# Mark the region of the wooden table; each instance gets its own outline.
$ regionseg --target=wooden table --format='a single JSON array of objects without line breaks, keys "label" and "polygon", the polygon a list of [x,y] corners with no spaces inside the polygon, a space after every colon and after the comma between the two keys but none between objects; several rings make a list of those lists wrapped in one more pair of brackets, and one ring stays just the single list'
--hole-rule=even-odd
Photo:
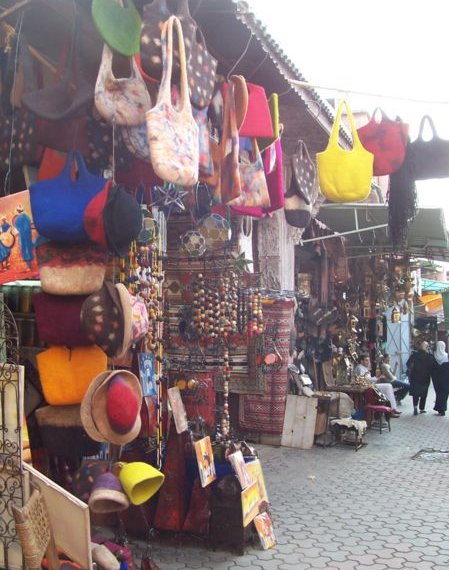
[{"label": "wooden table", "polygon": [[346,384],[344,385],[327,386],[326,391],[342,392],[347,394],[354,402],[354,407],[357,409],[363,408],[365,404],[365,394],[368,387],[352,384]]}]

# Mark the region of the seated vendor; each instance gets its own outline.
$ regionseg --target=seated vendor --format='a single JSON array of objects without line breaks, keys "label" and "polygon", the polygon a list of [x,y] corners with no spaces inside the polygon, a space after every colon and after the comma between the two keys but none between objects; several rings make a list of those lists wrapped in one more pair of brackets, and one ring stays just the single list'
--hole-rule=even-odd
[{"label": "seated vendor", "polygon": [[398,363],[397,362],[394,371],[391,370],[390,359],[389,354],[383,354],[382,363],[380,367],[381,372],[383,377],[383,382],[390,382],[394,389],[397,403],[400,403],[403,398],[408,394],[410,387],[409,383],[401,380],[398,380],[395,374]]},{"label": "seated vendor", "polygon": [[359,357],[359,361],[354,370],[354,375],[358,376],[362,376],[368,379],[373,384],[375,384],[377,389],[385,395],[385,396],[390,402],[393,412],[392,417],[399,417],[400,413],[397,409],[397,405],[393,387],[391,383],[383,381],[383,376],[371,376],[371,364],[369,355],[364,354]]}]

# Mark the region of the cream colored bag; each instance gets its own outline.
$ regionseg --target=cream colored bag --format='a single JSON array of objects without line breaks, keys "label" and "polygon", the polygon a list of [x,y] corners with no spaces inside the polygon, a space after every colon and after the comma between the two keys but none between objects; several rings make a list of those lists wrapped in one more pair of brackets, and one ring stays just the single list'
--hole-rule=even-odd
[{"label": "cream colored bag", "polygon": [[104,119],[117,125],[128,126],[135,126],[145,122],[145,114],[151,107],[151,98],[134,58],[130,57],[131,73],[130,78],[115,78],[112,71],[112,61],[113,53],[107,44],[104,44],[102,58],[95,88],[95,104],[98,111]]},{"label": "cream colored bag", "polygon": [[[146,113],[147,130],[152,164],[155,174],[165,181],[185,186],[190,186],[196,184],[198,180],[199,158],[199,140],[198,127],[193,117],[188,90],[184,41],[180,20],[175,16],[171,16],[163,25],[161,38],[164,70],[156,105]],[[174,108],[171,99],[171,83],[173,60],[173,26],[175,26],[178,35],[181,75],[180,83],[181,89],[179,108]]]}]

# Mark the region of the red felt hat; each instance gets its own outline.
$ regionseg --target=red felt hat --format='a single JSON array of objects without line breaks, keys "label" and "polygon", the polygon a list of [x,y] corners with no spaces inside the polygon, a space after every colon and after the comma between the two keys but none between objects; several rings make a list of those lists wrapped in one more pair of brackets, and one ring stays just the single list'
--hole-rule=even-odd
[{"label": "red felt hat", "polygon": [[107,390],[106,405],[106,412],[109,423],[114,430],[120,434],[124,434],[131,430],[135,423],[137,414],[139,413],[139,401],[134,391],[124,380],[120,375],[116,375],[111,381]]},{"label": "red felt hat", "polygon": [[112,180],[108,180],[105,186],[89,203],[84,213],[84,228],[90,240],[106,248],[107,248],[107,242],[104,224],[103,214],[112,184]]}]

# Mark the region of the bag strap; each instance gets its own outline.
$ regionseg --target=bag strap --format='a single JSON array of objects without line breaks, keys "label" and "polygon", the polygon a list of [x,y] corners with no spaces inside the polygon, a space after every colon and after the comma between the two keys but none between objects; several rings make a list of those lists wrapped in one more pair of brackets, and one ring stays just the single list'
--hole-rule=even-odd
[{"label": "bag strap", "polygon": [[294,153],[296,155],[298,154],[301,159],[306,159],[313,164],[313,162],[310,156],[306,143],[301,139],[300,138],[297,142]]},{"label": "bag strap", "polygon": [[[195,30],[195,32],[193,36],[193,41],[197,43],[198,45],[202,45],[207,52],[207,46],[204,35],[201,29],[198,25],[196,25]],[[191,57],[190,60],[191,62]]]},{"label": "bag strap", "polygon": [[353,143],[353,149],[360,147],[363,148],[358,135],[355,125],[354,119],[350,108],[348,103],[346,99],[342,99],[338,105],[337,114],[335,120],[333,124],[327,149],[339,146],[338,142],[343,106],[345,106],[351,130],[352,139]]},{"label": "bag strap", "polygon": [[179,0],[178,6],[176,10],[176,15],[179,16],[184,17],[184,18],[193,20],[193,19],[190,12],[188,0]]},{"label": "bag strap", "polygon": [[220,155],[222,160],[225,157],[229,139],[234,139],[234,137],[238,137],[238,133],[236,117],[234,93],[234,85],[231,80],[228,85],[227,95],[225,101],[223,113],[224,117],[223,124],[223,130],[220,144],[221,153]]},{"label": "bag strap", "polygon": [[432,132],[433,136],[433,138],[438,138],[438,137],[434,123],[432,119],[429,115],[424,115],[421,120],[420,125],[419,133],[418,135],[418,139],[423,140],[423,132],[426,120],[428,122]]},{"label": "bag strap", "polygon": [[180,86],[181,90],[180,97],[179,112],[191,112],[190,97],[189,99],[186,65],[185,47],[183,33],[180,21],[176,16],[171,16],[163,25],[161,38],[164,69],[157,100],[158,104],[164,103],[172,107],[171,98],[171,85],[173,61],[173,26],[175,26],[178,37],[179,56],[180,66]]},{"label": "bag strap", "polygon": [[381,121],[379,122],[386,121],[384,120],[389,121],[389,118],[381,107],[376,107],[373,111],[372,113],[371,120],[377,124],[379,124],[375,117],[376,113],[379,111],[381,115]]},{"label": "bag strap", "polygon": [[[100,68],[104,72],[104,77],[112,80],[116,82],[117,79],[114,74],[112,68],[113,56],[113,52],[109,46],[105,42],[104,44]],[[131,73],[128,79],[141,79],[143,83],[143,79],[137,64],[134,57],[128,57]]]},{"label": "bag strap", "polygon": [[72,180],[72,174],[73,162],[76,162],[77,167],[78,171],[78,177],[77,181],[87,178],[89,174],[83,157],[81,153],[77,150],[73,150],[68,153],[66,162],[63,170],[60,175],[60,177]]},{"label": "bag strap", "polygon": [[[58,65],[58,70],[55,77],[58,77],[58,72],[60,75],[60,82],[68,85],[71,81],[73,76],[74,83],[77,84],[77,66],[76,55],[78,50],[80,31],[80,18],[77,13],[75,16],[73,27],[72,37],[65,63],[61,60],[64,54],[61,54],[61,58]],[[61,65],[63,64],[62,73],[61,72]]]}]

